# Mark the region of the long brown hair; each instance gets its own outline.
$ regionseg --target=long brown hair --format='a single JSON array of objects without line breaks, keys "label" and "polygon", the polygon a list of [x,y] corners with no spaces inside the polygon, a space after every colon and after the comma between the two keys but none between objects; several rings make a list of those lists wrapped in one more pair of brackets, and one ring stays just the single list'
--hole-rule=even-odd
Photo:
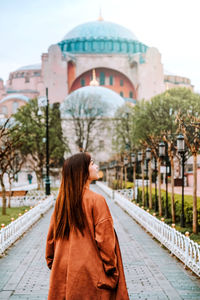
[{"label": "long brown hair", "polygon": [[82,206],[82,198],[84,186],[89,178],[89,165],[91,160],[91,156],[87,153],[82,152],[74,155],[65,160],[63,167],[62,174],[62,179],[60,188],[58,196],[56,200],[55,208],[54,213],[54,240],[59,238],[64,239],[66,236],[67,240],[69,238],[70,230],[73,226],[80,231],[83,236],[83,230],[85,227],[85,218]]}]

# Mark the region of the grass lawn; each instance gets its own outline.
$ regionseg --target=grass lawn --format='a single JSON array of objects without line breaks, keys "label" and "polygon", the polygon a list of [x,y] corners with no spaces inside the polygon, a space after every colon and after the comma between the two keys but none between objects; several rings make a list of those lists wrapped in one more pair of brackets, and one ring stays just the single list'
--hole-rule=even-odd
[{"label": "grass lawn", "polygon": [[31,208],[28,206],[23,206],[21,207],[17,207],[7,208],[6,211],[6,215],[2,215],[2,207],[0,207],[0,226],[1,228],[1,224],[5,224],[5,226],[9,224],[11,222],[11,218],[14,218],[15,220],[19,217],[19,213],[24,214],[26,209],[28,210]]}]

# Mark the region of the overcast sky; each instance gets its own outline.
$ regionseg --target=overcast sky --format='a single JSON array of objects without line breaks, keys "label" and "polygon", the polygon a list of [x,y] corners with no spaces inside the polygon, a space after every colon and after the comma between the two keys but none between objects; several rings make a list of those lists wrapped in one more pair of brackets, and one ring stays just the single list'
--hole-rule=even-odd
[{"label": "overcast sky", "polygon": [[156,47],[162,55],[162,61],[165,70],[169,71],[175,74],[185,76],[191,79],[196,91],[200,91],[200,78],[199,74],[200,68],[200,0],[0,0],[0,77],[7,81],[9,72],[13,71],[21,66],[39,63],[43,52],[47,52],[49,46],[60,41],[69,30],[78,25],[85,22],[97,20],[100,6],[104,20],[114,22],[122,25],[130,29],[137,37],[142,42],[149,46]]}]

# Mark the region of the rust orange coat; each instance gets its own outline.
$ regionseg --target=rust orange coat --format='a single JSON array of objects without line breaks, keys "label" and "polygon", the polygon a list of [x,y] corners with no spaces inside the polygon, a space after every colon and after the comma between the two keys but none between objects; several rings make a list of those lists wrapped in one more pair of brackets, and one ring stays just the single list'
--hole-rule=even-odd
[{"label": "rust orange coat", "polygon": [[88,225],[84,230],[84,236],[81,235],[79,231],[71,230],[69,239],[59,239],[54,242],[53,235],[53,216],[51,220],[47,237],[46,250],[46,259],[48,267],[51,269],[48,300],[113,300],[128,300],[129,298],[126,285],[121,255],[117,236],[113,227],[113,221],[109,209],[105,200],[102,196],[86,188],[83,195],[83,206]]}]

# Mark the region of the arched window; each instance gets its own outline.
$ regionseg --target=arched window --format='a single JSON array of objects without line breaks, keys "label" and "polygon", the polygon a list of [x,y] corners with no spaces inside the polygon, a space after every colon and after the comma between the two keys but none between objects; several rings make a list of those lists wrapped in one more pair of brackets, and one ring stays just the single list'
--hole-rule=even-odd
[{"label": "arched window", "polygon": [[129,93],[129,98],[133,98],[133,92],[131,90]]},{"label": "arched window", "polygon": [[104,72],[100,72],[100,85],[105,85],[105,73]]},{"label": "arched window", "polygon": [[30,81],[30,75],[31,74],[27,73],[25,75],[25,83],[31,82]]},{"label": "arched window", "polygon": [[133,53],[134,51],[134,47],[133,43],[130,43],[128,44],[129,48],[128,52]]},{"label": "arched window", "polygon": [[92,43],[93,49],[94,51],[98,51],[98,43],[99,42],[95,41]]},{"label": "arched window", "polygon": [[91,49],[91,42],[87,41],[85,43],[85,51],[89,51],[90,53]]},{"label": "arched window", "polygon": [[16,100],[14,103],[13,101],[12,108],[12,112],[15,114],[16,113],[19,106],[19,104]]},{"label": "arched window", "polygon": [[82,87],[85,86],[85,79],[83,78],[81,78],[80,82]]},{"label": "arched window", "polygon": [[2,113],[2,114],[7,115],[8,114],[8,110],[7,106],[3,105],[1,109]]},{"label": "arched window", "polygon": [[113,77],[114,76],[110,75],[109,80],[109,84],[112,85],[113,85]]},{"label": "arched window", "polygon": [[126,52],[127,50],[127,45],[124,41],[121,45],[121,50],[122,52]]},{"label": "arched window", "polygon": [[103,51],[104,49],[104,41],[101,41],[100,44],[100,51]]},{"label": "arched window", "polygon": [[114,42],[114,51],[118,52],[120,50],[120,46],[119,42]]},{"label": "arched window", "polygon": [[74,51],[75,49],[75,43],[72,42],[71,45],[71,51]]}]

